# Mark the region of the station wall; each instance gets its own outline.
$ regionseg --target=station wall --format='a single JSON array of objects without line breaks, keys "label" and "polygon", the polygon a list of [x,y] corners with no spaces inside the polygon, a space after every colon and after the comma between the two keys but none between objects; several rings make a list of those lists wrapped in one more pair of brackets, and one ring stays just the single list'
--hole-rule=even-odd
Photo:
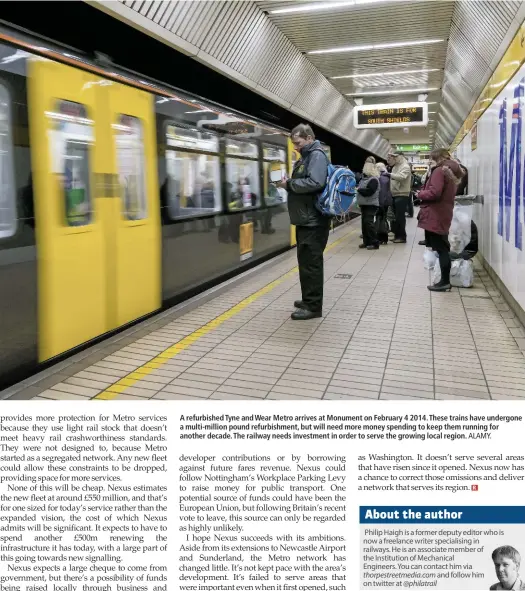
[{"label": "station wall", "polygon": [[479,230],[479,249],[486,263],[521,309],[523,321],[525,306],[525,173],[524,130],[523,119],[525,107],[525,64],[522,63],[494,100],[468,132],[456,149],[456,155],[469,170],[469,194],[483,195],[483,204],[475,206],[474,218]]}]

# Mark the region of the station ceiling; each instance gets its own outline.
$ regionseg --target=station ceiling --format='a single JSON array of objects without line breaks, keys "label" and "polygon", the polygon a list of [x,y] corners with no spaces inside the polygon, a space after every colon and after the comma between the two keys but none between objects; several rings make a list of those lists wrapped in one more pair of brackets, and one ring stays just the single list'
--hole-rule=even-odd
[{"label": "station ceiling", "polygon": [[[420,94],[426,94],[429,105],[429,124],[427,128],[389,129],[381,131],[391,143],[430,143],[439,146],[449,146],[525,17],[524,3],[519,1],[393,0],[362,0],[331,2],[292,0],[261,1],[256,2],[273,22],[335,87],[345,97],[354,104],[357,98],[365,104],[376,104],[417,101]],[[346,47],[348,51],[336,51]]]},{"label": "station ceiling", "polygon": [[[430,143],[437,146],[449,146],[525,17],[525,2],[496,0],[346,0],[320,2],[315,0],[196,1],[90,0],[93,4],[217,70],[314,123],[384,157],[393,143]],[[428,128],[382,129],[382,136],[373,130],[357,130],[353,125],[352,110],[357,101],[367,104],[376,104],[417,101],[420,95],[427,95],[430,117]]]}]

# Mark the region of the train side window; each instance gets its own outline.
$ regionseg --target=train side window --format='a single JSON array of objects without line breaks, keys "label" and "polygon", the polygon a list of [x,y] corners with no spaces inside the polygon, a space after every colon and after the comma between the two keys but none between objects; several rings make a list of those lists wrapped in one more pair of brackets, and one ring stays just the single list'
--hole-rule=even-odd
[{"label": "train side window", "polygon": [[14,181],[13,147],[12,132],[11,103],[8,90],[2,85],[0,85],[0,238],[7,238],[15,234],[17,225],[16,196]]},{"label": "train side window", "polygon": [[161,189],[164,193],[163,202],[167,208],[168,214],[171,219],[187,218],[216,213],[222,209],[220,185],[220,162],[218,152],[219,146],[218,137],[214,134],[193,129],[188,129],[170,124],[166,128],[167,149],[166,154],[166,178]]},{"label": "train side window", "polygon": [[94,140],[93,121],[89,119],[86,107],[82,104],[66,100],[58,100],[55,106],[55,111],[48,113],[51,123],[50,137],[52,160],[52,171],[57,174],[62,184],[65,208],[65,223],[69,226],[85,226],[91,223],[93,213],[92,209],[90,171],[90,150]]},{"label": "train side window", "polygon": [[282,188],[277,188],[275,184],[287,175],[286,152],[283,148],[264,143],[263,148],[263,157],[264,161],[263,165],[264,175],[264,193],[266,206],[276,205],[287,202],[287,191]]},{"label": "train side window", "polygon": [[221,210],[220,184],[219,179],[219,160],[217,156],[168,150],[166,154],[167,176],[167,205],[170,218],[174,219],[214,213]]},{"label": "train side window", "polygon": [[117,154],[117,164],[123,211],[128,220],[141,220],[147,218],[145,165],[142,121],[136,117],[123,114],[119,114],[117,122],[113,127],[115,132],[115,143]]},{"label": "train side window", "polygon": [[258,153],[258,147],[256,143],[226,138],[226,195],[229,211],[236,211],[259,206],[261,202],[261,198]]},{"label": "train side window", "polygon": [[258,148],[257,144],[253,142],[236,140],[228,137],[226,145],[226,152],[228,156],[240,156],[254,158],[258,158]]}]

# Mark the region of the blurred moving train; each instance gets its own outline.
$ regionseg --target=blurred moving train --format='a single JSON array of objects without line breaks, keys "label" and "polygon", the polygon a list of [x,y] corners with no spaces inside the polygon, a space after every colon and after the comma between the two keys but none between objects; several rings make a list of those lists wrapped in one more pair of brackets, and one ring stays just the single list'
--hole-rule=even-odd
[{"label": "blurred moving train", "polygon": [[289,223],[286,192],[271,184],[289,172],[296,156],[284,130],[107,65],[100,65],[19,32],[0,27],[0,389],[23,378],[58,357],[181,300],[294,245],[294,230]]}]

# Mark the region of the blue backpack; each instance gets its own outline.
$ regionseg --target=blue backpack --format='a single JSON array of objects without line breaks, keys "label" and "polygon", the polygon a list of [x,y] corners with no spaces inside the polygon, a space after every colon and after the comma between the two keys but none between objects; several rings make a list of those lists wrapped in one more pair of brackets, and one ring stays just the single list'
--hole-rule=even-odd
[{"label": "blue backpack", "polygon": [[356,192],[356,181],[354,173],[346,167],[332,165],[328,160],[328,172],[327,181],[324,190],[318,197],[315,205],[318,210],[324,215],[332,217],[343,217],[350,213],[350,208],[355,198]]}]

